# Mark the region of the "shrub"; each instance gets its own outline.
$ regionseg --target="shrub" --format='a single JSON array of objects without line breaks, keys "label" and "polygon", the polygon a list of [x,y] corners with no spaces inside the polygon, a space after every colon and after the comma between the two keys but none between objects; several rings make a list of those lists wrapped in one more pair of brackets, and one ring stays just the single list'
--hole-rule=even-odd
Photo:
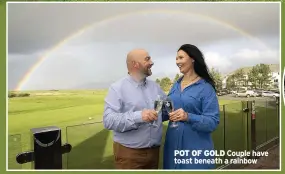
[{"label": "shrub", "polygon": [[28,93],[20,93],[16,94],[18,93],[9,92],[8,97],[8,98],[21,97],[28,97],[31,95]]},{"label": "shrub", "polygon": [[10,98],[16,97],[16,94],[14,93],[9,93],[8,96]]},{"label": "shrub", "polygon": [[16,96],[21,97],[29,97],[31,95],[28,93],[20,93]]}]

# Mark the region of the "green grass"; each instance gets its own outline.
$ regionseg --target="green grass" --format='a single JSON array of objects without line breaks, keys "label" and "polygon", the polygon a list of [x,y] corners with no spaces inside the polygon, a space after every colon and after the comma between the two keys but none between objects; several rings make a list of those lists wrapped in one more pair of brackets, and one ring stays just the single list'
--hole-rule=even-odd
[{"label": "green grass", "polygon": [[[28,91],[32,94],[28,97],[10,98],[8,105],[8,131],[9,135],[13,134],[17,134],[21,135],[21,146],[17,146],[16,151],[22,151],[30,150],[30,135],[31,137],[30,129],[35,127],[56,126],[60,127],[62,130],[63,144],[65,141],[66,130],[65,128],[72,125],[85,123],[88,122],[101,121],[102,119],[104,96],[106,95],[106,91],[62,91],[58,92],[46,91],[47,92],[41,91],[32,92]],[[23,166],[24,168],[28,168],[31,166],[28,164]],[[52,95],[44,95],[42,94],[55,93]],[[8,164],[14,165],[14,160]],[[13,144],[20,141],[16,140]],[[12,137],[10,142],[14,141]],[[90,121],[89,117],[93,118]]]},{"label": "green grass", "polygon": [[257,105],[256,112],[256,130],[257,132],[256,137],[257,145],[260,145],[275,137],[279,134],[279,126],[278,117],[276,116],[278,113],[278,108],[275,107],[275,102],[256,102],[256,107]]},{"label": "green grass", "polygon": [[[62,128],[62,140],[64,144],[67,140],[73,147],[72,151],[63,157],[64,168],[73,169],[108,169],[113,168],[112,143],[112,133],[104,128],[102,123],[93,123],[102,121],[104,98],[107,92],[103,90],[101,91],[28,91],[32,95],[29,97],[9,98],[9,109],[8,126],[9,138],[8,155],[9,169],[18,169],[22,168],[27,169],[31,168],[31,164],[20,165],[15,162],[15,157],[19,152],[30,150],[30,138],[31,136],[30,129],[35,127],[56,126]],[[229,149],[238,151],[246,149],[248,140],[247,131],[248,115],[240,110],[244,107],[240,101],[223,100],[219,100],[221,115],[221,119],[219,127],[213,134],[214,143],[217,150]],[[257,141],[258,145],[276,136],[278,132],[277,114],[276,109],[268,104],[261,103],[257,103],[257,119],[256,123],[257,135]],[[164,134],[168,123],[164,123]],[[161,160],[163,155],[162,152],[163,148],[161,148]],[[224,142],[224,132],[226,141]]]}]

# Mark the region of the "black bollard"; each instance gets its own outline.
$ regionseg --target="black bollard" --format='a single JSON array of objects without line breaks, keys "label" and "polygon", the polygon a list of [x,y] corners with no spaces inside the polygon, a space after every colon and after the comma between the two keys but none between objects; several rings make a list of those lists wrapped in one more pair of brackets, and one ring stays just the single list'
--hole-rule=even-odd
[{"label": "black bollard", "polygon": [[31,137],[32,146],[33,150],[31,151],[24,152],[20,153],[16,156],[16,161],[20,164],[29,163],[27,162],[32,162],[32,168],[35,169],[47,170],[48,169],[62,169],[62,154],[68,153],[71,151],[72,147],[71,145],[67,143],[63,145],[62,146],[61,137],[61,129],[57,127],[53,126],[49,127],[37,128],[31,129],[32,136]]},{"label": "black bollard", "polygon": [[61,133],[61,129],[59,128],[54,126],[50,126],[50,127],[37,128],[31,129],[32,137],[31,136],[32,142],[32,147],[34,151],[33,156],[33,160],[32,164],[34,169],[62,169],[62,150]]}]

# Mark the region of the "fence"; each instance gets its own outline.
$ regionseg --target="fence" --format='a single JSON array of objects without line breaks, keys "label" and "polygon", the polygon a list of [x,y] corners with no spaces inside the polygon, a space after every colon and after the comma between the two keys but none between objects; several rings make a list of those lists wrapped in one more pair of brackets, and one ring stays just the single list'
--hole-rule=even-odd
[{"label": "fence", "polygon": [[[276,143],[279,139],[279,103],[275,101],[243,101],[220,106],[220,123],[216,131],[212,135],[216,150],[228,150],[239,151],[266,148],[270,147],[272,142]],[[66,127],[66,142],[72,145],[72,149],[70,153],[65,154],[63,158],[63,169],[114,169],[113,160],[112,132],[104,129],[102,122],[96,122]],[[18,169],[22,167],[14,161],[16,153],[21,152],[21,147],[19,141],[21,140],[21,136],[17,135],[9,136],[9,164],[9,169]],[[167,123],[164,123],[163,139],[162,142],[164,142],[164,137],[167,127]],[[163,145],[162,143],[161,154],[160,168],[162,167]],[[225,166],[217,165],[217,168],[229,167]],[[17,137],[17,141],[12,141],[13,137]]]},{"label": "fence", "polygon": [[[71,152],[67,156],[67,169],[112,169],[114,168],[113,164],[112,133],[104,128],[102,122],[96,122],[98,123],[93,123],[82,125],[71,126],[66,129],[68,142],[74,146]],[[212,135],[216,150],[229,150],[237,151],[250,150],[253,148],[252,143],[251,126],[251,119],[252,115],[251,108],[251,101],[247,102],[239,102],[223,105],[220,106],[220,123],[217,129]],[[264,147],[267,143],[271,142],[279,137],[279,124],[278,120],[279,116],[279,108],[275,101],[255,101],[256,129],[256,149]],[[167,122],[164,125],[164,135],[167,127]],[[161,160],[163,153],[163,146],[162,144],[161,153]],[[162,167],[162,159],[159,166]],[[162,142],[164,142],[164,136],[163,136]],[[248,111],[243,109],[248,108]],[[218,168],[223,166],[217,166]]]},{"label": "fence", "polygon": [[276,107],[276,103],[275,101],[271,101],[263,102],[259,101],[261,102],[256,102],[256,141],[257,147],[255,148],[259,149],[263,147],[263,146],[279,137],[279,117],[276,115],[279,115],[279,107]]},{"label": "fence", "polygon": [[14,134],[16,135],[12,135],[8,136],[8,168],[11,169],[21,169],[22,167],[22,165],[17,163],[15,159],[18,153],[22,152],[22,150],[21,135],[19,134]]}]

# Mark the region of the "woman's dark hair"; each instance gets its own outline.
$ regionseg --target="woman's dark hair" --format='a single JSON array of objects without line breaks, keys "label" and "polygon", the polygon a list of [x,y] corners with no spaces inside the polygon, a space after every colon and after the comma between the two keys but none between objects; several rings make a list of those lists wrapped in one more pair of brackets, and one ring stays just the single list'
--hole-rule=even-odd
[{"label": "woman's dark hair", "polygon": [[214,82],[213,78],[209,72],[208,68],[205,62],[203,54],[196,46],[189,44],[183,44],[178,50],[178,51],[181,50],[185,52],[190,57],[193,59],[194,59],[194,69],[197,74],[207,82],[210,83],[216,92],[215,84],[215,80]]}]

